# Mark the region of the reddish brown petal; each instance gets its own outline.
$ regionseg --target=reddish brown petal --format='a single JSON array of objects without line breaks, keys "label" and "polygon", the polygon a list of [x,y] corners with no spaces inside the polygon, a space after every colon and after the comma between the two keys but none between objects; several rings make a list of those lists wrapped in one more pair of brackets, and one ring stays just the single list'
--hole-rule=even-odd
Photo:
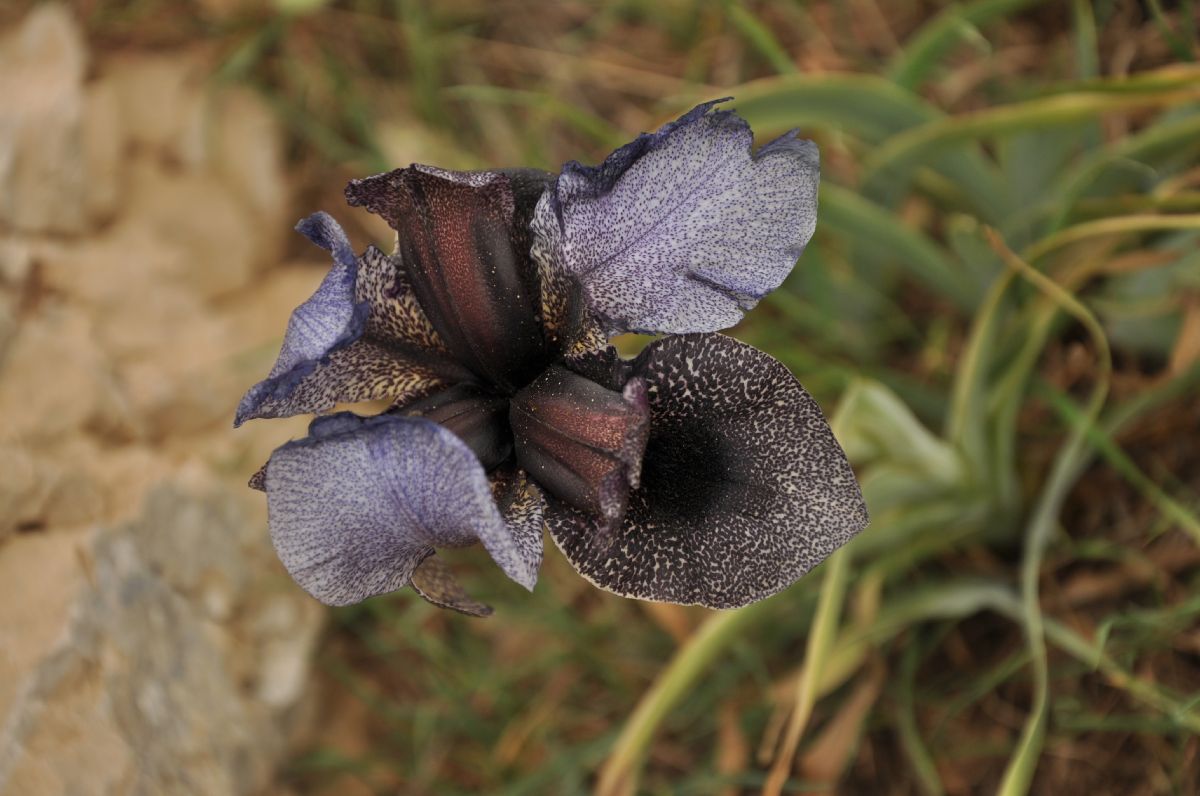
[{"label": "reddish brown petal", "polygon": [[548,493],[578,509],[603,517],[608,523],[618,522],[625,511],[630,486],[638,483],[641,461],[649,430],[649,411],[643,382],[637,379],[630,381],[623,393],[610,390],[562,367],[554,366],[512,399],[510,417],[517,461]]},{"label": "reddish brown petal", "polygon": [[535,375],[548,358],[539,320],[536,275],[528,257],[528,232],[519,221],[510,177],[500,173],[455,173],[417,166],[351,182],[345,191],[349,202],[381,215],[399,234],[398,252],[426,316],[457,359],[482,378],[504,389],[517,388]]}]

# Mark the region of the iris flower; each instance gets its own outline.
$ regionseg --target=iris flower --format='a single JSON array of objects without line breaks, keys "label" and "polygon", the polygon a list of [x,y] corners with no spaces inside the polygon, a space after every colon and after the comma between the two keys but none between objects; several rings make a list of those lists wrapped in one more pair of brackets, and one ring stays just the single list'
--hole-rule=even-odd
[{"label": "iris flower", "polygon": [[[855,477],[817,404],[785,367],[772,357],[717,331],[730,327],[788,275],[814,231],[819,173],[818,148],[790,133],[754,151],[751,130],[734,112],[715,109],[718,99],[616,150],[596,168],[568,162],[558,176],[531,169],[455,172],[419,165],[353,181],[345,189],[349,203],[382,216],[397,233],[391,255],[371,246],[357,256],[339,225],[324,212],[306,218],[296,229],[332,254],[333,266],[313,296],[293,312],[276,365],[241,401],[235,422],[316,412],[307,437],[282,445],[250,482],[267,493],[271,539],[283,564],[299,585],[325,604],[344,605],[409,586],[432,603],[479,616],[492,610],[466,595],[436,551],[480,543],[509,578],[532,590],[542,558],[544,528],[578,572],[598,587],[627,597],[728,609],[768,597],[791,584],[867,525],[867,514]],[[627,332],[660,335],[633,360],[621,359],[608,340]],[[339,403],[384,399],[391,405],[376,416],[327,412]]]}]

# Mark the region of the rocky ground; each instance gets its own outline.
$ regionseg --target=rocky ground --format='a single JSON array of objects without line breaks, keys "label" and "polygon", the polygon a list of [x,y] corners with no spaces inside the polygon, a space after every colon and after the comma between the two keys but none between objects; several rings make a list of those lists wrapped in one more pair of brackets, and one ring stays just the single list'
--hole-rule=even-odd
[{"label": "rocky ground", "polygon": [[323,615],[289,583],[269,548],[262,495],[245,490],[245,480],[276,444],[301,431],[303,422],[232,431],[231,414],[241,391],[268,369],[288,312],[320,281],[321,263],[278,265],[291,220],[280,133],[270,112],[246,90],[213,88],[205,51],[96,56],[70,11],[42,4],[16,27],[0,35],[0,359],[0,793],[24,796],[65,793],[255,793],[269,787],[274,767],[305,726],[311,654]]}]

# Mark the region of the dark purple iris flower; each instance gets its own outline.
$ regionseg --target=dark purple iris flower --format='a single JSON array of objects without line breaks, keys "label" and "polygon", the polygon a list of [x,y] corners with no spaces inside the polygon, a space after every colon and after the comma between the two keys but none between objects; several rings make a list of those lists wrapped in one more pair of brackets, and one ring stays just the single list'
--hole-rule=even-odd
[{"label": "dark purple iris flower", "polygon": [[[602,589],[644,599],[731,609],[766,597],[788,586],[866,526],[868,516],[853,472],[815,402],[783,365],[759,350],[720,334],[786,278],[815,229],[819,166],[816,145],[788,134],[753,152],[750,126],[712,101],[617,150],[596,168],[568,162],[558,176],[526,169],[465,173],[417,165],[349,183],[347,201],[382,216],[397,231],[397,250],[389,256],[373,246],[357,257],[340,227],[324,212],[300,222],[298,230],[332,253],[334,265],[314,295],[292,313],[280,355],[267,379],[248,390],[235,420],[326,412],[339,402],[387,399],[391,408],[371,418],[344,412],[316,417],[306,438],[282,445],[250,482],[267,493],[271,537],[284,565],[299,584],[323,603],[343,605],[409,586],[434,604],[481,616],[491,610],[465,595],[434,550],[481,543],[509,578],[532,590],[541,561],[544,526],[576,570]],[[663,334],[631,362],[620,358],[607,340],[624,332]]]}]

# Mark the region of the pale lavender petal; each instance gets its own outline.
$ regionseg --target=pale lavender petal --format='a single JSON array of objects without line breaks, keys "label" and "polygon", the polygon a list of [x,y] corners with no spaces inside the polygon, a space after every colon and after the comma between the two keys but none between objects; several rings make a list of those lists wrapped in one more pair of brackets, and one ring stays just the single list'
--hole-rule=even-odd
[{"label": "pale lavender petal", "polygon": [[254,418],[286,417],[298,414],[327,411],[338,403],[386,399],[401,405],[468,374],[450,360],[448,350],[419,305],[398,259],[369,246],[362,256],[356,258],[343,231],[327,214],[318,213],[299,224],[297,229],[334,255],[334,264],[314,295],[293,312],[278,360],[265,380],[250,389],[239,404],[235,426]]},{"label": "pale lavender petal", "polygon": [[629,331],[679,333],[716,331],[733,325],[766,294],[781,285],[815,230],[819,160],[816,146],[789,133],[753,153],[750,126],[731,111],[712,110],[716,102],[708,102],[652,134],[644,135],[613,153],[598,168],[566,163],[553,189],[543,196],[535,214],[535,252],[547,252],[556,269],[577,279],[594,314],[608,335]]},{"label": "pale lavender petal", "polygon": [[487,475],[474,455],[452,432],[426,419],[391,415],[361,418],[346,413],[319,419],[310,437],[283,445],[273,454],[265,473],[271,537],[282,563],[298,584],[323,603],[342,606],[406,586],[422,561],[438,547],[461,547],[480,542],[509,577],[531,590],[536,580],[541,548],[534,557],[526,539],[515,536],[493,498]]},{"label": "pale lavender petal", "polygon": [[314,294],[292,313],[278,358],[265,380],[253,386],[239,403],[234,426],[260,415],[259,410],[263,405],[287,395],[302,381],[316,370],[324,358],[356,341],[365,331],[369,304],[355,301],[355,287],[358,269],[357,259],[343,230],[327,213],[319,212],[299,222],[296,229],[315,243],[333,254],[334,264]]}]

